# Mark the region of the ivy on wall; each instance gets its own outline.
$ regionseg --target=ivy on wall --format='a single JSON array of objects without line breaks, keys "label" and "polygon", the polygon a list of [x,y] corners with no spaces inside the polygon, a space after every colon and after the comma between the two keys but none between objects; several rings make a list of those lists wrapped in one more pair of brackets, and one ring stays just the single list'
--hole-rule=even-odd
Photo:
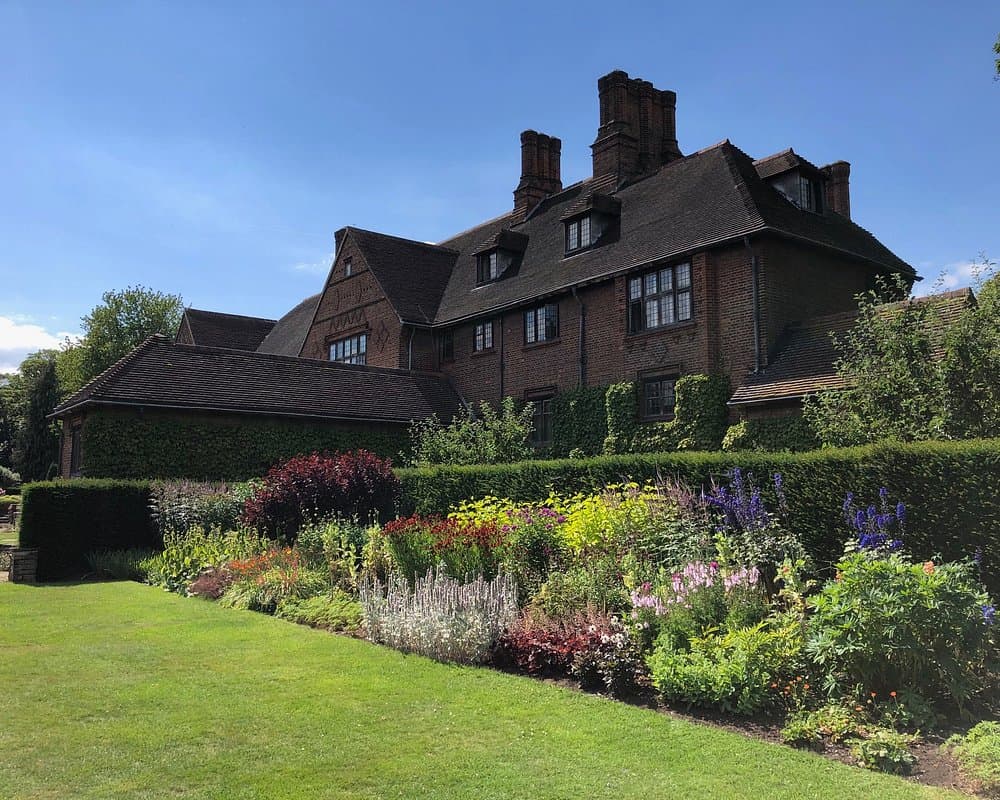
[{"label": "ivy on wall", "polygon": [[744,451],[770,452],[775,451],[806,451],[818,448],[821,444],[810,424],[800,415],[794,414],[785,417],[760,419],[745,419],[731,426],[727,431],[722,443],[723,450],[731,452]]},{"label": "ivy on wall", "polygon": [[642,424],[638,418],[638,387],[634,382],[609,385],[606,395],[607,429],[604,452],[608,454],[635,452],[666,452],[676,450],[719,450],[727,427],[729,387],[725,377],[696,374],[679,377],[675,387],[675,418],[668,422]]},{"label": "ivy on wall", "polygon": [[267,418],[246,419],[172,416],[153,414],[137,415],[97,411],[87,416],[82,429],[83,473],[90,478],[187,478],[203,480],[241,480],[262,476],[273,463],[296,455],[316,451],[341,451],[363,448],[383,457],[396,458],[410,446],[406,427],[384,425],[367,427]]},{"label": "ivy on wall", "polygon": [[587,456],[601,454],[607,432],[607,416],[605,404],[606,387],[593,387],[573,389],[556,395],[552,401],[552,439],[548,455],[557,458],[580,455]]}]

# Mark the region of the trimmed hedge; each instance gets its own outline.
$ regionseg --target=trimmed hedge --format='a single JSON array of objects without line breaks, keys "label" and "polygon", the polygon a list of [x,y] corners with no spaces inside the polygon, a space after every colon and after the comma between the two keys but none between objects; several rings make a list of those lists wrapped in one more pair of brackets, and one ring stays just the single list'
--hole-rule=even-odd
[{"label": "trimmed hedge", "polygon": [[398,430],[336,427],[330,424],[264,419],[248,419],[237,421],[229,419],[180,418],[152,413],[141,415],[97,412],[85,420],[82,433],[84,475],[91,478],[147,479],[152,478],[188,478],[196,480],[243,480],[262,476],[273,464],[295,456],[320,451],[340,452],[364,448],[381,457],[396,458],[410,446],[408,432],[403,425]]},{"label": "trimmed hedge", "polygon": [[820,448],[819,440],[809,423],[800,415],[790,415],[782,418],[744,419],[729,427],[722,442],[722,449],[728,452],[751,451],[787,451],[800,452]]},{"label": "trimmed hedge", "polygon": [[542,500],[551,489],[563,493],[586,491],[626,480],[644,481],[671,476],[695,487],[724,480],[732,466],[740,466],[755,476],[767,494],[770,474],[781,472],[789,505],[790,525],[803,536],[806,547],[821,568],[829,567],[840,555],[848,532],[841,515],[846,492],[853,491],[860,506],[877,501],[879,487],[888,487],[892,501],[902,500],[908,508],[906,542],[910,551],[919,558],[943,557],[949,559],[970,557],[978,546],[984,551],[985,576],[993,589],[1000,586],[1000,490],[1000,440],[878,445],[845,449],[830,449],[801,453],[666,453],[533,462],[485,467],[448,467],[398,470],[404,491],[402,513],[440,514],[459,501],[493,495],[523,501]]},{"label": "trimmed hedge", "polygon": [[30,483],[23,486],[20,531],[20,547],[39,548],[38,580],[56,580],[79,576],[87,570],[85,555],[95,550],[139,548],[160,549],[163,542],[149,514],[150,487],[148,482],[136,481],[76,479],[78,480]]}]

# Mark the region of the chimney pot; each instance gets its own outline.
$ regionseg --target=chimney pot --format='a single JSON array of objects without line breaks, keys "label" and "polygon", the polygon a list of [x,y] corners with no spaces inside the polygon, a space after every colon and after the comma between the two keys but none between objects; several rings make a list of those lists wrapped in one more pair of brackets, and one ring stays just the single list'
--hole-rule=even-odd
[{"label": "chimney pot", "polygon": [[533,130],[526,130],[520,135],[522,163],[521,177],[518,185],[514,192],[514,208],[522,220],[531,209],[547,196],[560,191],[562,187],[560,169],[561,140]]},{"label": "chimney pot", "polygon": [[821,168],[824,178],[824,198],[827,208],[849,219],[851,218],[849,181],[850,177],[850,163],[840,160]]}]

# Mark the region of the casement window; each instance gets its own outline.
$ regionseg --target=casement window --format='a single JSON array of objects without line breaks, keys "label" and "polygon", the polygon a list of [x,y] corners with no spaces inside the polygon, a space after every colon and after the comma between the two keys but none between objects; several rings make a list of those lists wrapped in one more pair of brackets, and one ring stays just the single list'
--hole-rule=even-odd
[{"label": "casement window", "polygon": [[558,337],[558,305],[553,303],[540,306],[524,312],[524,341],[526,345],[552,340]]},{"label": "casement window", "polygon": [[675,404],[675,388],[677,379],[676,375],[643,378],[641,385],[641,415],[643,419],[653,420],[673,419]]},{"label": "casement window", "polygon": [[335,362],[362,365],[366,364],[367,334],[363,333],[332,342],[329,346],[329,360]]},{"label": "casement window", "polygon": [[70,435],[70,477],[79,477],[81,473],[82,450],[81,431],[81,425],[74,425],[71,430]]},{"label": "casement window", "polygon": [[501,271],[501,261],[499,251],[495,249],[487,252],[481,253],[477,256],[477,282],[480,284],[488,283],[498,279]]},{"label": "casement window", "polygon": [[344,262],[344,273],[345,277],[350,277],[353,273],[353,267],[351,258],[346,258]]},{"label": "casement window", "polygon": [[452,330],[447,330],[439,333],[439,359],[441,363],[450,362],[454,360],[454,336]]},{"label": "casement window", "polygon": [[474,329],[473,348],[473,352],[482,352],[493,348],[493,320],[482,323],[476,324]]},{"label": "casement window", "polygon": [[565,249],[566,253],[570,253],[587,248],[593,243],[592,235],[591,214],[573,220],[567,221],[565,225]]},{"label": "casement window", "polygon": [[631,334],[686,321],[692,319],[691,272],[690,264],[684,263],[628,278],[628,325]]},{"label": "casement window", "polygon": [[531,444],[536,447],[544,447],[552,442],[552,399],[555,393],[549,392],[544,393],[534,392],[528,392],[528,401],[532,406],[532,421],[533,427],[531,435]]},{"label": "casement window", "polygon": [[818,213],[822,213],[820,185],[819,183],[801,175],[799,177],[799,207],[804,210],[811,211]]}]

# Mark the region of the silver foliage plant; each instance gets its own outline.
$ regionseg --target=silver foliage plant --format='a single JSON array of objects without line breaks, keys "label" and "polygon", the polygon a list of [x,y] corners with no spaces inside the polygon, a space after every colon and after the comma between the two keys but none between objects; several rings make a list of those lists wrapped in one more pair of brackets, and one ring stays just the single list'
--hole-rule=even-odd
[{"label": "silver foliage plant", "polygon": [[403,575],[391,573],[383,584],[377,577],[364,579],[359,588],[369,640],[406,652],[415,653],[440,661],[472,664],[485,662],[497,640],[518,615],[517,589],[515,581],[503,572],[490,581],[479,578],[465,584],[431,568],[425,577],[416,579],[412,588]]}]

